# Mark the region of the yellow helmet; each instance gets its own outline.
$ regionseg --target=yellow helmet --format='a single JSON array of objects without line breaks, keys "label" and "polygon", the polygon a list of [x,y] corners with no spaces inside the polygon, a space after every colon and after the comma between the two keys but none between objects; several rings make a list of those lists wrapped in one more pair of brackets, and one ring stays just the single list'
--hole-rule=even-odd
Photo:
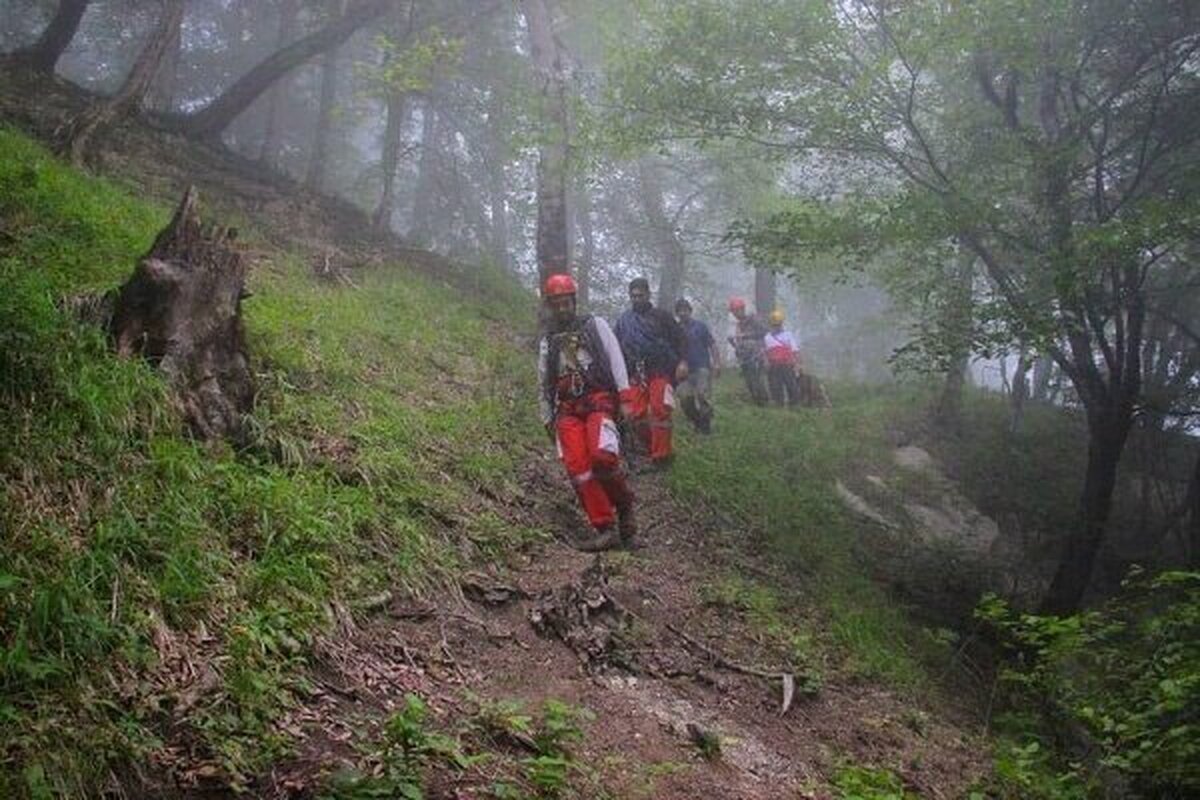
[{"label": "yellow helmet", "polygon": [[769,316],[769,320],[771,324],[782,324],[785,318],[784,312],[779,309],[774,309]]}]

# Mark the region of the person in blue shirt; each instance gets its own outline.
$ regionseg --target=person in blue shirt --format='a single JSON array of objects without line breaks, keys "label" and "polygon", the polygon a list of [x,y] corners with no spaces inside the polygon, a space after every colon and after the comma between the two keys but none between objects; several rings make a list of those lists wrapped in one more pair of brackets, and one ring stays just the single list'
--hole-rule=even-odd
[{"label": "person in blue shirt", "polygon": [[692,318],[693,309],[689,301],[682,298],[675,303],[675,312],[685,336],[685,359],[688,369],[686,380],[680,383],[677,392],[682,410],[698,432],[706,435],[711,433],[711,422],[713,414],[712,397],[712,382],[720,373],[720,352],[708,326],[703,322]]}]

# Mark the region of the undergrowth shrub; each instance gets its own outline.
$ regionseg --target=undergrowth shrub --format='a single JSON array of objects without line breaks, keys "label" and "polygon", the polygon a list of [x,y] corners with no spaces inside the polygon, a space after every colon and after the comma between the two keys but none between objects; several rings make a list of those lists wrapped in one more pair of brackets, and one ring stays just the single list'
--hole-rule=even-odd
[{"label": "undergrowth shrub", "polygon": [[1122,593],[1097,610],[1065,617],[1016,613],[997,597],[989,596],[979,605],[978,617],[990,624],[1011,656],[999,675],[1011,712],[1005,721],[1017,742],[1001,750],[997,772],[1010,797],[1083,798],[1091,787],[1123,785],[1125,794],[1141,798],[1200,796],[1200,572],[1173,571],[1151,576],[1136,570],[1124,583]]}]

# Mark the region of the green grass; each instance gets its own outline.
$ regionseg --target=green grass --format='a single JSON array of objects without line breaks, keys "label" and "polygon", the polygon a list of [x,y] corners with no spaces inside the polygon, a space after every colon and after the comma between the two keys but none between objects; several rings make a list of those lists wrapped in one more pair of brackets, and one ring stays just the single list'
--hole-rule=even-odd
[{"label": "green grass", "polygon": [[[844,668],[857,676],[882,679],[894,686],[915,689],[926,684],[923,660],[945,655],[886,589],[871,579],[855,554],[855,546],[868,531],[843,508],[834,490],[834,477],[881,473],[890,457],[889,429],[917,411],[923,399],[915,390],[897,389],[834,393],[832,412],[751,407],[745,402],[740,384],[731,376],[718,385],[716,435],[702,439],[685,435],[669,484],[678,495],[703,497],[735,515],[762,539],[758,543],[800,577],[820,620],[823,642],[835,649]],[[762,615],[762,599],[743,592],[743,600]]]},{"label": "green grass", "polygon": [[[101,334],[72,321],[56,304],[61,296],[110,288],[124,280],[168,216],[169,209],[142,202],[109,182],[79,175],[22,136],[0,128],[0,612],[0,797],[88,795],[125,762],[145,759],[171,716],[173,664],[161,659],[192,647],[202,622],[221,658],[221,685],[187,715],[200,743],[235,779],[252,775],[289,748],[271,723],[289,703],[311,643],[330,627],[330,605],[349,606],[399,583],[418,591],[452,575],[473,552],[494,557],[537,535],[480,509],[475,485],[513,489],[514,444],[536,435],[527,406],[532,393],[528,357],[491,329],[517,291],[498,284],[487,300],[474,300],[394,265],[371,272],[356,290],[318,286],[299,257],[277,252],[255,270],[244,312],[259,388],[250,448],[207,447],[182,437],[160,377],[145,365],[112,357]],[[175,650],[162,647],[164,630]]]}]

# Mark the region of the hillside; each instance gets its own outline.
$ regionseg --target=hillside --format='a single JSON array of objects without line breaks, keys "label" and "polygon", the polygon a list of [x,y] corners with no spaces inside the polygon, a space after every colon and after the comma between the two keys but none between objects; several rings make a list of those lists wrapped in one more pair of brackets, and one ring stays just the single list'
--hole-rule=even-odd
[{"label": "hillside", "polygon": [[[429,796],[530,796],[777,797],[783,789],[847,798],[904,784],[929,796],[953,796],[983,772],[978,746],[929,699],[920,659],[899,657],[919,635],[870,582],[856,578],[840,549],[827,550],[828,570],[807,550],[801,572],[782,568],[753,526],[764,521],[712,487],[756,488],[734,471],[723,482],[703,473],[706,443],[688,443],[674,478],[638,477],[648,548],[632,556],[584,557],[554,540],[580,521],[532,420],[528,335],[509,318],[520,292],[497,278],[487,293],[464,293],[394,261],[330,282],[313,277],[314,252],[346,242],[289,242],[268,216],[238,219],[255,264],[245,311],[259,389],[252,444],[241,450],[203,447],[182,438],[160,380],[144,366],[110,357],[98,332],[73,321],[58,299],[110,287],[123,279],[165,220],[175,186],[153,183],[149,190],[78,175],[11,128],[0,134],[3,241],[3,482],[5,495],[3,783],[6,795],[89,796],[108,790],[178,793],[241,790],[271,796],[366,796],[422,774]],[[851,522],[815,487],[789,531],[844,531]],[[852,415],[806,420],[805,443],[862,420]],[[780,718],[780,682],[745,673],[763,671],[793,674],[798,699]],[[557,603],[584,630],[529,624]],[[206,208],[230,209],[230,198],[214,193]],[[576,600],[593,610],[583,621],[571,609]]]}]

